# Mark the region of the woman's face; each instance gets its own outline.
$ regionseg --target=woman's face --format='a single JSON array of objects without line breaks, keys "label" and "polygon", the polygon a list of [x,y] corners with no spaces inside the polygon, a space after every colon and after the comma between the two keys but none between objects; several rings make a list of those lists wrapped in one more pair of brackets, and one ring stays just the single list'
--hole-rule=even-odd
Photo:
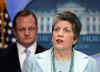
[{"label": "woman's face", "polygon": [[52,34],[52,40],[54,48],[59,49],[65,49],[63,50],[67,49],[71,49],[72,47],[72,45],[74,41],[74,32],[72,30],[72,25],[69,21],[65,21],[61,20],[57,22],[54,27]]}]

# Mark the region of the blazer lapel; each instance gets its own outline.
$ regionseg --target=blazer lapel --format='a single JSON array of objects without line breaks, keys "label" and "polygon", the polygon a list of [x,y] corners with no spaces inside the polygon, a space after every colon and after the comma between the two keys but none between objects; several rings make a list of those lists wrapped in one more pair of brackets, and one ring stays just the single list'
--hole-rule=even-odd
[{"label": "blazer lapel", "polygon": [[51,66],[52,68],[51,64],[52,66],[51,59],[51,50],[52,49],[48,50],[39,55],[38,53],[37,57],[37,61],[43,72],[53,72],[50,70],[52,70]]},{"label": "blazer lapel", "polygon": [[88,63],[88,56],[77,51],[74,51],[75,55],[74,56],[74,72],[78,72],[76,71],[80,72],[83,72],[85,69]]}]

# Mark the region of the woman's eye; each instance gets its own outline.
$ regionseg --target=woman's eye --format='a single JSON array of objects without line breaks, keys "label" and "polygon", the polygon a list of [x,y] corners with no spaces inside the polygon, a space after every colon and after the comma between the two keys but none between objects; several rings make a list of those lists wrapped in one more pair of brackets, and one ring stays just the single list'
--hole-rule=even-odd
[{"label": "woman's eye", "polygon": [[59,28],[54,28],[54,31],[59,31]]},{"label": "woman's eye", "polygon": [[72,32],[72,30],[68,29],[64,29],[65,32]]}]

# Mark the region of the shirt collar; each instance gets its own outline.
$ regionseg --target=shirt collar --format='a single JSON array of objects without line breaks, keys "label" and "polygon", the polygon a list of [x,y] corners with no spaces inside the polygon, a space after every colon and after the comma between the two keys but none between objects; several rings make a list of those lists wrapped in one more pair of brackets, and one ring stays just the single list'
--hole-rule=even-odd
[{"label": "shirt collar", "polygon": [[[32,44],[32,45],[28,47],[28,51],[29,49],[31,53],[30,54],[30,55],[34,55],[35,53],[37,44],[36,41]],[[27,49],[19,43],[17,43],[18,52],[19,54],[23,54],[25,49]]]}]

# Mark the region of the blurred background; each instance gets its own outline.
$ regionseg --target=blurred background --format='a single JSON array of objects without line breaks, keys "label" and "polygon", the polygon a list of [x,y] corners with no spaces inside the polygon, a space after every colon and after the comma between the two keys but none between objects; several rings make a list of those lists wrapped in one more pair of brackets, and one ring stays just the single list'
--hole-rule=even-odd
[{"label": "blurred background", "polygon": [[98,0],[0,0],[0,48],[6,48],[10,45],[16,42],[16,40],[13,34],[12,33],[12,29],[13,25],[12,23],[13,19],[17,12],[23,9],[27,9],[34,12],[36,15],[38,19],[38,28],[39,26],[38,37],[37,36],[38,43],[39,43],[46,48],[50,48],[52,47],[51,38],[52,22],[53,18],[55,15],[57,13],[64,10],[73,12],[78,16],[81,21],[82,25],[82,29],[79,40],[76,46],[75,47],[76,49],[89,55],[96,59],[98,62],[99,64],[100,56],[100,10],[99,5],[100,1]]}]

